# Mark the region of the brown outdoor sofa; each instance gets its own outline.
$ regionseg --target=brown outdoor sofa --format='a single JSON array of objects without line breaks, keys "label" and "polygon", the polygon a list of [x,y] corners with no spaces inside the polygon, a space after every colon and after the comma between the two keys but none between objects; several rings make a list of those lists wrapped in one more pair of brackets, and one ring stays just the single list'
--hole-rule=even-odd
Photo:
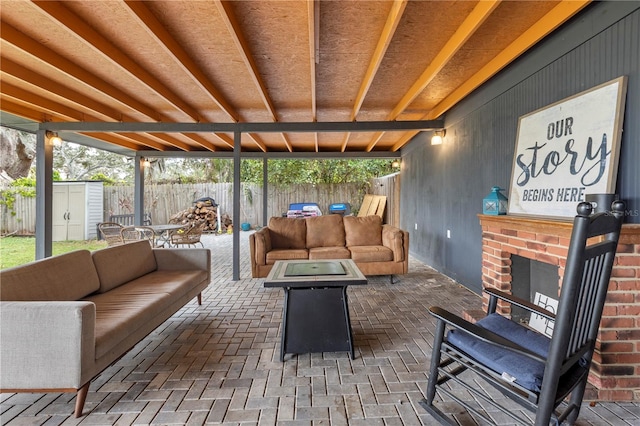
[{"label": "brown outdoor sofa", "polygon": [[297,218],[271,217],[268,226],[249,236],[252,273],[253,278],[266,277],[277,260],[309,259],[313,260],[336,259],[352,259],[364,275],[392,275],[406,274],[408,270],[409,233],[391,225],[383,225],[380,216],[370,216],[360,217],[332,214],[315,217]]},{"label": "brown outdoor sofa", "polygon": [[140,241],[94,251],[80,250],[0,271],[0,310],[1,332],[0,361],[0,392],[77,392],[75,411],[76,418],[81,415],[91,380],[196,296],[201,304],[201,293],[210,283],[210,251],[206,249],[152,249],[147,241]]}]

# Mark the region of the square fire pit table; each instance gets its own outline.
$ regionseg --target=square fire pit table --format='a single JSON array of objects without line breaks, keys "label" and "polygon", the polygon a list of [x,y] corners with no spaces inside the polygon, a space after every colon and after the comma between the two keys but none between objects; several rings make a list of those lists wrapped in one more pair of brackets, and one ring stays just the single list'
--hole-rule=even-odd
[{"label": "square fire pit table", "polygon": [[265,288],[280,287],[284,290],[283,316],[280,358],[282,362],[286,353],[304,353],[349,351],[350,357],[354,359],[354,352],[346,289],[350,285],[365,285],[368,281],[352,260],[348,259],[334,260],[293,260],[277,261],[264,282]]}]

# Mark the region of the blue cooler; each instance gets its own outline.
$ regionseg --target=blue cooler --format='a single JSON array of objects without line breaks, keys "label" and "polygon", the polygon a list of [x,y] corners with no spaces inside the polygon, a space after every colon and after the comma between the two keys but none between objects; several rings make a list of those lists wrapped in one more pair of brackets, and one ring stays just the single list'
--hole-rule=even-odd
[{"label": "blue cooler", "polygon": [[351,214],[351,207],[349,203],[334,203],[329,206],[329,213],[332,214],[336,214],[347,215]]}]

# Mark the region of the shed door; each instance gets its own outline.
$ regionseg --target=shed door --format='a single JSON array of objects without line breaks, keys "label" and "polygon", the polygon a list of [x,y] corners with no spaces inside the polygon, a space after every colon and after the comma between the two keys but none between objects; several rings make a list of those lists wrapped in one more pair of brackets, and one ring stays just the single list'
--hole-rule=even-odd
[{"label": "shed door", "polygon": [[84,228],[86,212],[85,197],[85,185],[70,185],[68,195],[68,213],[67,218],[68,222],[67,233],[67,240],[85,240],[85,235]]},{"label": "shed door", "polygon": [[63,241],[67,239],[67,216],[69,200],[68,191],[68,185],[53,185],[52,196],[53,194],[52,213],[52,241]]}]

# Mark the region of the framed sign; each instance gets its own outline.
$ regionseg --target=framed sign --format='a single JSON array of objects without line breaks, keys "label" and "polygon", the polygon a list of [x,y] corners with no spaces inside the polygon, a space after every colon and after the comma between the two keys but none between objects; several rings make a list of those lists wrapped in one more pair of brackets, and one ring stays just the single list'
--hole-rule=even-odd
[{"label": "framed sign", "polygon": [[519,118],[509,197],[508,214],[544,216],[560,218],[573,218],[576,213],[576,205],[585,199],[585,194],[615,193],[627,78],[623,76],[523,116]]}]

